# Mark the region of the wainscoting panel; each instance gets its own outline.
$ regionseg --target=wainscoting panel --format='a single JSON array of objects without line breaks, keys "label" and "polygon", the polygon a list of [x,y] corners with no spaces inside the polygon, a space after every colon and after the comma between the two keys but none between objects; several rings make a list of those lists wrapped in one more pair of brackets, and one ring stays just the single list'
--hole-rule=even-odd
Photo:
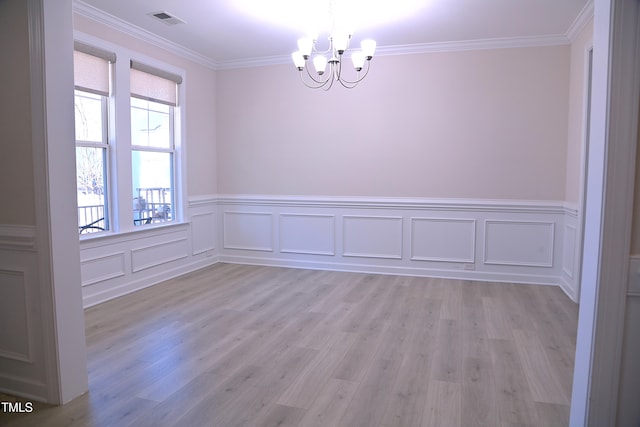
[{"label": "wainscoting panel", "polygon": [[[224,262],[335,270],[452,278],[466,280],[480,280],[560,285],[575,301],[575,256],[579,239],[575,226],[577,214],[560,202],[493,200],[424,199],[341,197],[221,195],[190,198],[185,223],[80,241],[84,305],[89,306],[220,261]],[[5,240],[21,245],[23,232],[14,230]]]},{"label": "wainscoting panel", "polygon": [[108,254],[85,260],[81,260],[81,270],[82,286],[87,286],[126,275],[125,264],[125,253],[121,251],[113,254]]},{"label": "wainscoting panel", "polygon": [[47,363],[51,362],[49,354],[45,351],[43,328],[45,324],[39,298],[47,284],[39,279],[39,254],[36,240],[36,230],[34,226],[12,225],[0,225],[0,391],[25,397],[32,400],[44,401],[50,397],[46,379]]},{"label": "wainscoting panel", "polygon": [[201,196],[189,200],[188,208],[185,214],[186,221],[156,226],[141,227],[133,232],[108,234],[95,237],[89,236],[81,239],[81,274],[83,289],[83,306],[88,307],[103,302],[212,264],[218,261],[216,250],[217,230],[221,227],[218,223],[218,209],[215,196]]},{"label": "wainscoting panel", "polygon": [[343,256],[348,257],[402,259],[402,236],[403,218],[396,216],[357,216],[347,215],[343,217]]},{"label": "wainscoting panel", "polygon": [[193,244],[193,248],[192,255],[196,255],[210,251],[214,251],[216,247],[215,241],[216,231],[216,221],[215,214],[211,212],[206,212],[208,213],[195,214],[191,216],[191,236]]},{"label": "wainscoting panel", "polygon": [[335,256],[335,215],[306,214],[296,213],[288,213],[279,215],[280,223],[280,253],[327,255]]},{"label": "wainscoting panel", "polygon": [[188,248],[188,240],[185,238],[177,238],[177,239],[165,241],[147,246],[135,248],[131,250],[132,266],[132,270],[134,273],[161,265],[184,258],[188,257],[189,253]]},{"label": "wainscoting panel", "polygon": [[31,362],[32,358],[29,341],[30,334],[28,313],[30,312],[25,281],[25,272],[23,271],[0,269],[0,301],[2,301],[2,309],[0,312],[0,344],[0,358],[10,359],[22,362]]},{"label": "wainscoting panel", "polygon": [[476,220],[470,219],[412,217],[411,222],[411,260],[418,261],[436,261],[466,263],[475,263]]},{"label": "wainscoting panel", "polygon": [[550,222],[499,221],[485,221],[485,253],[484,264],[490,264],[529,267],[553,267],[554,245],[554,223]]},{"label": "wainscoting panel", "polygon": [[235,249],[257,251],[273,251],[273,214],[261,212],[225,211],[223,219],[224,224],[223,239],[223,244],[225,249]]},{"label": "wainscoting panel", "polygon": [[561,285],[570,297],[571,286],[566,286],[563,270],[563,257],[571,248],[565,249],[565,227],[565,217],[568,211],[562,202],[540,202],[534,201],[384,198],[244,195],[220,195],[217,200],[223,219],[219,224],[224,239],[218,259],[224,262],[335,270],[438,277],[461,279]]}]

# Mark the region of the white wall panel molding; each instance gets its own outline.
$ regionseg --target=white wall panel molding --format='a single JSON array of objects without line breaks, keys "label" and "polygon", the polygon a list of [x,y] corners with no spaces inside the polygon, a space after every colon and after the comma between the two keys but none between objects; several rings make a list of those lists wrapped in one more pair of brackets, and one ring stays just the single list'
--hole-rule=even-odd
[{"label": "white wall panel molding", "polygon": [[336,232],[335,219],[335,215],[329,214],[291,213],[281,213],[279,216],[280,223],[279,230],[280,252],[285,253],[323,255],[335,256],[335,248],[335,238]]},{"label": "white wall panel molding", "polygon": [[36,230],[34,226],[18,225],[0,224],[0,249],[8,250],[27,251],[36,251]]},{"label": "white wall panel molding", "polygon": [[[576,223],[577,212],[574,207],[558,201],[543,201],[450,199],[241,195],[218,195],[218,205],[224,216],[231,212],[258,216],[263,219],[258,226],[243,225],[245,232],[255,230],[248,242],[230,248],[228,236],[238,234],[239,223],[225,219],[218,224],[227,238],[217,257],[219,261],[305,268],[324,268],[338,270],[454,278],[466,280],[487,280],[560,285],[572,298],[571,278],[563,272],[564,240],[565,225]],[[311,241],[304,242],[305,236],[294,236],[306,219],[311,228],[305,232],[313,236]],[[333,238],[336,244],[334,253],[328,250]],[[336,222],[332,235],[329,218]],[[269,216],[278,217],[278,221],[268,221]]]},{"label": "white wall panel molding", "polygon": [[273,230],[274,222],[272,213],[268,212],[234,211],[225,211],[223,214],[223,245],[224,249],[233,249],[271,252],[274,250],[273,237],[274,233]]},{"label": "white wall panel molding", "polygon": [[218,205],[227,206],[251,206],[327,208],[394,209],[407,209],[425,211],[433,210],[438,211],[449,211],[513,213],[524,212],[534,214],[564,214],[565,208],[564,202],[554,201],[504,200],[480,199],[451,199],[417,198],[368,197],[285,196],[279,195],[218,195]]},{"label": "white wall panel molding", "polygon": [[435,261],[465,263],[475,264],[476,220],[472,219],[413,217],[411,217],[411,250],[410,259],[417,261]]},{"label": "white wall panel molding", "polygon": [[188,208],[205,207],[211,207],[216,206],[218,200],[217,195],[200,195],[196,196],[190,196],[188,199]]},{"label": "white wall panel molding", "polygon": [[22,270],[4,269],[0,268],[0,300],[4,302],[3,309],[0,315],[0,322],[3,326],[0,330],[0,358],[29,363],[33,363],[30,340],[32,336],[29,315],[32,311],[27,293],[26,272]]},{"label": "white wall panel molding", "polygon": [[81,240],[84,304],[91,305],[163,281],[173,274],[182,274],[220,261],[302,268],[323,269],[451,278],[466,280],[483,280],[560,285],[571,298],[574,287],[573,280],[576,276],[570,256],[573,228],[578,220],[576,210],[562,202],[544,201],[345,197],[220,195],[191,197],[186,222],[111,236]]},{"label": "white wall panel molding", "polygon": [[376,258],[395,259],[402,259],[403,255],[403,218],[400,216],[375,216],[353,215],[345,215],[343,218],[343,233],[342,237],[343,245],[343,250],[342,255],[346,257]]},{"label": "white wall panel molding", "polygon": [[205,267],[217,262],[211,248],[215,246],[215,234],[217,226],[215,218],[217,207],[201,205],[187,212],[194,210],[198,212],[189,216],[195,222],[169,224],[153,227],[149,227],[131,232],[103,236],[81,240],[81,274],[83,289],[83,305],[87,307],[166,280],[175,275],[187,273],[195,269]]},{"label": "white wall panel molding", "polygon": [[126,275],[125,254],[124,250],[119,252],[103,255],[87,259],[81,259],[81,268],[82,286],[89,286],[101,282],[121,277]]},{"label": "white wall panel molding", "polygon": [[216,239],[216,218],[214,212],[204,212],[206,213],[192,214],[191,217],[191,228],[192,250],[192,255],[196,255],[210,251],[214,251],[216,248],[215,237]]},{"label": "white wall panel molding", "polygon": [[188,242],[187,238],[178,238],[176,239],[163,241],[158,243],[150,244],[146,246],[138,247],[131,250],[131,264],[133,273],[158,266],[189,257]]},{"label": "white wall panel molding", "polygon": [[484,263],[489,264],[526,267],[553,267],[553,263],[555,235],[555,224],[551,222],[531,221],[497,220],[486,220],[485,225],[485,241]]},{"label": "white wall panel molding", "polygon": [[169,266],[165,265],[165,269],[159,266],[155,269],[149,269],[139,273],[134,276],[130,275],[126,275],[126,280],[116,280],[111,283],[105,282],[97,284],[83,294],[83,306],[86,308],[145,288],[180,276],[199,269],[207,267],[216,262],[209,258],[204,258],[191,257],[185,262],[173,263]]}]

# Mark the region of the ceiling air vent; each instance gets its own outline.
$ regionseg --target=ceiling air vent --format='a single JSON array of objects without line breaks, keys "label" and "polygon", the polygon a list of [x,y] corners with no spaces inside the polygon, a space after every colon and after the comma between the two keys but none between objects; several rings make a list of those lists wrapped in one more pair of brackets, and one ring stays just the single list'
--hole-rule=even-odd
[{"label": "ceiling air vent", "polygon": [[165,11],[161,11],[157,12],[149,13],[148,15],[162,22],[167,25],[172,25],[183,24],[186,22]]}]

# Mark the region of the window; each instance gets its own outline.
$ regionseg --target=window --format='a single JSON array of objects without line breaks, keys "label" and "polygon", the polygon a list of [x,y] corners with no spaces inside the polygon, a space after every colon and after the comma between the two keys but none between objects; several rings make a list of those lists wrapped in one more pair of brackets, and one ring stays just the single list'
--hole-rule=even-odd
[{"label": "window", "polygon": [[76,42],[74,57],[76,158],[78,225],[80,234],[109,230],[109,201],[108,180],[109,158],[108,129],[108,107],[110,88],[110,75],[111,63],[115,62],[115,55],[101,51]]},{"label": "window", "polygon": [[182,81],[182,76],[131,59],[130,51],[113,46],[119,57],[126,58],[116,63],[116,54],[76,41],[74,57],[76,149],[78,221],[80,235],[109,232],[130,231],[147,224],[171,222],[179,218],[180,206],[178,196],[185,193],[176,189],[181,169],[179,159],[181,111],[178,104]]},{"label": "window", "polygon": [[181,78],[143,64],[131,61],[131,128],[133,203],[133,220],[135,225],[140,225],[170,221],[174,218],[174,181],[174,155],[175,151],[174,136],[174,110],[177,104],[177,85],[181,82]]}]

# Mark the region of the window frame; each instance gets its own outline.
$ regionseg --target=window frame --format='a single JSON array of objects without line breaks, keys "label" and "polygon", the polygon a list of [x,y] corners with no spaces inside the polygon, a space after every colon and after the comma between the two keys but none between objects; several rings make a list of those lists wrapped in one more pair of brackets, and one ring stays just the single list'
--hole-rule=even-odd
[{"label": "window frame", "polygon": [[[107,116],[108,149],[107,154],[109,165],[107,182],[111,197],[109,205],[110,213],[110,229],[103,232],[80,234],[80,240],[117,236],[126,233],[139,233],[152,229],[177,226],[185,223],[185,213],[187,208],[186,189],[186,130],[184,125],[186,114],[186,90],[187,82],[186,73],[183,69],[149,56],[78,31],[74,31],[74,41],[114,53],[117,57],[116,62],[111,64],[111,80],[112,88],[109,98]],[[139,147],[132,144],[131,125],[131,117],[130,62],[133,60],[181,77],[181,83],[177,84],[177,105],[173,107],[173,119],[171,120],[173,144],[172,151],[172,172],[173,178],[172,207],[172,217],[170,221],[159,222],[142,227],[134,225],[134,217],[132,203],[134,196],[132,186],[132,152]],[[145,150],[152,150],[152,147],[141,147]]]},{"label": "window frame", "polygon": [[[175,213],[177,204],[176,199],[176,188],[177,184],[176,173],[176,155],[175,142],[176,138],[175,113],[177,106],[167,105],[169,118],[169,147],[167,148],[139,145],[135,145],[132,138],[130,146],[132,159],[134,151],[160,153],[166,153],[170,155],[170,166],[171,196],[171,201],[172,215],[170,220],[148,223],[136,223],[137,219],[134,217],[134,224],[137,226],[146,226],[156,224],[166,224],[176,222]],[[130,99],[134,98],[148,102],[154,102],[149,100],[130,95]],[[147,114],[152,111],[163,113],[165,112],[152,110],[147,108]],[[130,111],[138,107],[130,105]],[[161,105],[165,104],[155,102]],[[133,194],[134,198],[137,195]]]},{"label": "window frame", "polygon": [[[101,235],[112,231],[111,222],[112,215],[111,206],[111,175],[110,134],[109,125],[111,90],[106,94],[99,93],[80,87],[74,87],[74,105],[76,101],[76,97],[83,97],[89,99],[95,99],[99,98],[101,105],[101,142],[79,139],[77,134],[75,135],[76,161],[77,163],[77,148],[98,148],[103,150],[103,183],[103,220],[104,228],[92,225],[95,221],[81,226],[78,222],[78,232],[81,237]],[[109,77],[109,86],[111,89],[113,77],[113,67],[114,63],[107,61]],[[76,201],[76,207],[78,214],[81,207]],[[76,191],[77,193],[78,181],[76,173]],[[86,230],[96,230],[86,232]]]}]

